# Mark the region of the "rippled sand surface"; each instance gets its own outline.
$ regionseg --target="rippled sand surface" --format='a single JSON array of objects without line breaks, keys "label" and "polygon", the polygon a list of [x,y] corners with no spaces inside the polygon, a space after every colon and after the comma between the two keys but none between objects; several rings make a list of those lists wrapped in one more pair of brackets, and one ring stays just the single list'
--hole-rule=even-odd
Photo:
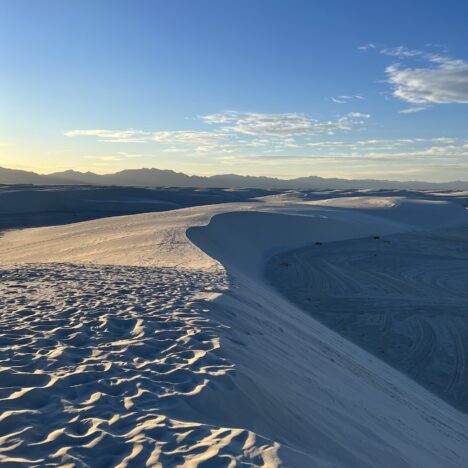
[{"label": "rippled sand surface", "polygon": [[203,292],[211,294],[225,282],[222,274],[164,269],[56,264],[2,268],[0,272],[0,462],[17,462],[24,466],[62,466],[70,463],[76,466],[143,466],[158,463],[162,466],[175,466],[189,461],[194,464],[208,458],[217,466],[224,466],[234,461],[261,464],[276,450],[272,442],[262,441],[264,455],[259,454],[257,436],[245,430],[220,427],[209,424],[193,409],[193,420],[179,420],[178,415],[183,411],[187,417],[187,409],[200,393],[219,386],[229,386],[233,365],[218,353],[219,343],[216,327],[205,315],[203,300],[197,299]]}]

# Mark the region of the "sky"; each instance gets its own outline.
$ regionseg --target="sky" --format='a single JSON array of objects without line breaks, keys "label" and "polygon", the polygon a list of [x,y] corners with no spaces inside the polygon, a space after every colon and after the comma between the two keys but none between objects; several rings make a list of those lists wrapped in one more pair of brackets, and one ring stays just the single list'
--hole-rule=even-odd
[{"label": "sky", "polygon": [[70,169],[107,173],[129,168],[153,167],[203,175],[231,173],[289,178],[310,175],[329,177],[440,181],[468,179],[468,1],[396,0],[390,2],[352,0],[0,0],[0,166],[48,173]]}]

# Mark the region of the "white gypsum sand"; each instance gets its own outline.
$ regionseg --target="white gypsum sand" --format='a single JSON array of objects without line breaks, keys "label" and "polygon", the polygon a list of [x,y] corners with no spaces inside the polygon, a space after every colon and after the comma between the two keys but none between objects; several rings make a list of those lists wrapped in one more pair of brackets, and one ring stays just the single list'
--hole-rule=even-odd
[{"label": "white gypsum sand", "polygon": [[458,467],[468,459],[468,417],[391,367],[330,330],[284,298],[264,281],[262,272],[268,258],[275,253],[325,241],[393,234],[464,225],[467,215],[462,205],[402,198],[338,206],[311,203],[291,195],[266,198],[263,203],[245,203],[183,209],[170,212],[110,218],[64,226],[8,232],[0,240],[2,331],[0,338],[0,366],[2,460],[30,465],[123,466],[198,466],[236,466],[319,466]]}]

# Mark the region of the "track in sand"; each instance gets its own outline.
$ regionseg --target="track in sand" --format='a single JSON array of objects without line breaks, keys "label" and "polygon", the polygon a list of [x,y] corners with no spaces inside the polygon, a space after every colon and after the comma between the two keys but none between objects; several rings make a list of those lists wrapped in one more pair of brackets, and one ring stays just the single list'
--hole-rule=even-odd
[{"label": "track in sand", "polygon": [[464,412],[468,412],[468,228],[460,228],[455,230],[392,235],[381,238],[370,238],[320,244],[277,255],[270,260],[266,270],[268,279],[289,299],[339,333],[408,375]]}]

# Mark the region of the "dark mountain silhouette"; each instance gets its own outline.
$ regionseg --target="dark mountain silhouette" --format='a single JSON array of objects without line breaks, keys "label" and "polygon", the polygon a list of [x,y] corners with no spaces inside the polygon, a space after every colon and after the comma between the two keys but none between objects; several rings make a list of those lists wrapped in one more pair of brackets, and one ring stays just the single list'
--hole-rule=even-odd
[{"label": "dark mountain silhouette", "polygon": [[242,176],[234,174],[225,174],[206,177],[202,176],[190,176],[186,174],[170,170],[150,169],[130,169],[111,174],[100,175],[90,172],[80,172],[72,170],[45,175],[27,171],[0,168],[0,184],[31,184],[54,185],[60,184],[71,185],[106,185],[148,187],[159,187],[230,188],[253,188],[281,190],[286,189],[314,190],[319,189],[390,189],[441,190],[468,190],[468,181],[436,182],[411,181],[407,182],[369,179],[355,180],[310,176],[287,180],[270,177]]},{"label": "dark mountain silhouette", "polygon": [[34,172],[4,168],[0,168],[0,184],[35,184],[39,185],[44,184],[69,184],[74,183],[74,181],[58,175],[57,176],[49,175],[41,175]]}]

